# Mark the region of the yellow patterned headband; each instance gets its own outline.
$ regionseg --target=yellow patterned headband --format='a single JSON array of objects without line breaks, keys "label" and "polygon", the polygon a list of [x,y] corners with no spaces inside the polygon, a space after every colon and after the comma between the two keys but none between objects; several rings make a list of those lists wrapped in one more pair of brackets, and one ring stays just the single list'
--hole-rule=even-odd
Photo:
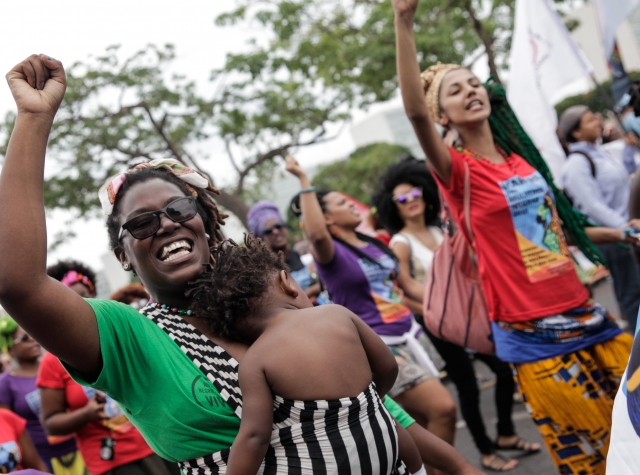
[{"label": "yellow patterned headband", "polygon": [[452,70],[462,68],[462,66],[453,64],[445,64],[438,62],[438,63],[429,67],[420,75],[426,102],[430,113],[436,122],[440,116],[439,93],[441,84],[446,74]]}]

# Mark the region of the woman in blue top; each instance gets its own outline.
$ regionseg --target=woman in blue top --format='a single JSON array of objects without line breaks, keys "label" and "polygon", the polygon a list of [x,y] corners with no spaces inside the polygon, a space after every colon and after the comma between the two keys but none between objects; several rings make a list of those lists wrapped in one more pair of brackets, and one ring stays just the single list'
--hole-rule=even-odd
[{"label": "woman in blue top", "polygon": [[[626,144],[620,160],[612,156],[598,143],[602,140],[603,129],[601,120],[585,105],[571,106],[561,115],[559,123],[559,134],[569,153],[562,169],[562,184],[567,195],[571,197],[576,208],[586,214],[593,223],[602,226],[620,229],[625,228],[629,220],[630,175],[634,173],[636,169],[634,158],[636,147]],[[630,250],[625,246],[614,244],[601,244],[597,246],[604,258],[608,268],[612,274],[616,296],[631,332],[635,330],[640,300],[640,268],[630,254]]]}]

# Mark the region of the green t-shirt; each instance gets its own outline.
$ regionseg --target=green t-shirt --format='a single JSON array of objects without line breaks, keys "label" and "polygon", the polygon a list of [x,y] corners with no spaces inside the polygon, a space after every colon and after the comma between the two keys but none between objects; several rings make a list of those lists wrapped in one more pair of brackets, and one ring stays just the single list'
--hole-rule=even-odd
[{"label": "green t-shirt", "polygon": [[403,428],[407,428],[416,422],[410,415],[391,398],[387,395],[384,400],[384,404],[386,408],[389,412],[398,422]]},{"label": "green t-shirt", "polygon": [[85,381],[78,372],[67,366],[70,376],[79,383],[103,391],[119,403],[133,424],[137,427],[154,451],[164,458],[174,462],[186,461],[211,454],[230,447],[239,430],[240,420],[215,387],[180,348],[162,329],[130,306],[114,301],[87,299],[97,317],[103,363],[103,369],[96,381]]}]

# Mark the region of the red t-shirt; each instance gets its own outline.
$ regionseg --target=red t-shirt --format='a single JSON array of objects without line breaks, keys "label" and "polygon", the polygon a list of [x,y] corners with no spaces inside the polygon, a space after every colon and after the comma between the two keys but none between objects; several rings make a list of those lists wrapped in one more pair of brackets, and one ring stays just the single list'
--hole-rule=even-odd
[{"label": "red t-shirt", "polygon": [[0,409],[0,473],[7,473],[22,469],[22,454],[19,441],[25,430],[26,426],[26,420],[5,409]]},{"label": "red t-shirt", "polygon": [[[449,189],[436,177],[456,222],[461,224],[464,220],[463,198],[464,192],[465,160],[470,170],[470,218],[479,270],[491,317],[493,321],[521,322],[565,312],[582,304],[588,299],[588,292],[578,279],[560,224],[553,194],[541,174],[515,153],[502,164],[495,164],[485,160],[474,158],[464,152],[450,148],[452,162],[451,179]],[[465,226],[459,226],[469,242]]]},{"label": "red t-shirt", "polygon": [[[105,421],[97,421],[89,422],[76,433],[79,448],[88,470],[93,475],[99,475],[116,467],[135,461],[153,454],[153,452],[137,429],[126,418],[124,413]],[[65,397],[69,411],[75,411],[85,406],[94,392],[92,388],[86,388],[73,381],[58,359],[50,353],[46,353],[42,359],[36,384],[42,388],[61,389],[65,390]],[[110,436],[115,442],[114,455],[113,460],[101,460],[100,454],[102,439]],[[107,404],[114,414],[120,411],[111,399]]]}]

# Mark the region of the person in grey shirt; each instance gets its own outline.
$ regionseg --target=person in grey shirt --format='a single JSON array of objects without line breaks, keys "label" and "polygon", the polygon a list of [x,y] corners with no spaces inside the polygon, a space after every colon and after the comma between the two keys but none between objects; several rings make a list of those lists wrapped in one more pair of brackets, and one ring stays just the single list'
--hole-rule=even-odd
[{"label": "person in grey shirt", "polygon": [[[600,144],[603,130],[601,119],[586,106],[579,105],[568,108],[560,118],[558,131],[560,138],[568,148],[569,153],[566,161],[563,165],[561,177],[562,186],[576,208],[588,216],[594,224],[623,230],[629,226],[628,210],[630,189],[630,175],[635,172],[636,166],[634,159],[635,147],[628,145],[624,146],[622,160],[612,156]],[[635,330],[640,299],[640,269],[637,263],[632,259],[628,248],[613,243],[598,245],[613,278],[616,296],[631,331]]]}]

